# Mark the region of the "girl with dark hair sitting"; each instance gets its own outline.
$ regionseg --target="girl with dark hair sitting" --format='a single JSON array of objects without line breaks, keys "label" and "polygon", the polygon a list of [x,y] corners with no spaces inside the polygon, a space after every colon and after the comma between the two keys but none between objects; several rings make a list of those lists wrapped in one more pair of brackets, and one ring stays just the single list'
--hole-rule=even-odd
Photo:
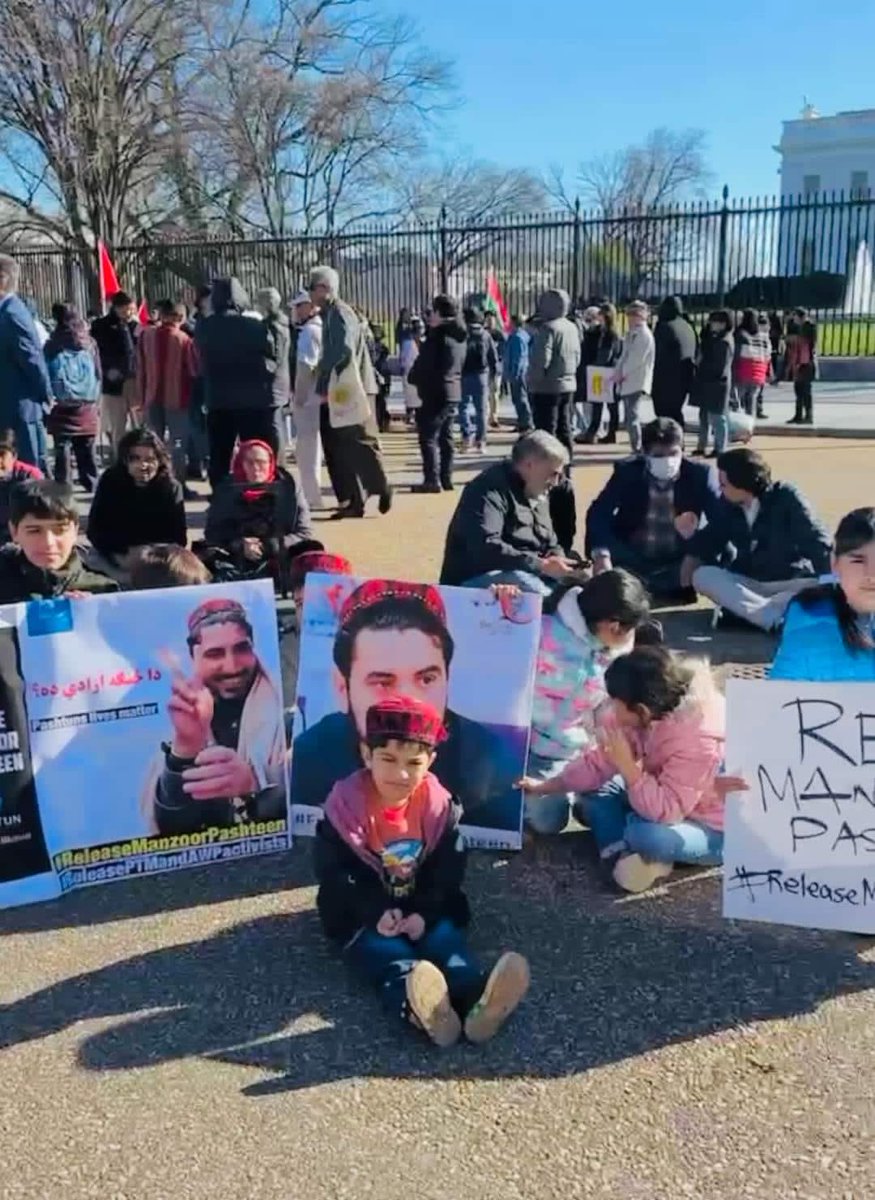
[{"label": "girl with dark hair sitting", "polygon": [[[639,579],[623,570],[607,570],[582,585],[570,584],[554,592],[544,603],[535,682],[527,774],[542,781],[560,773],[570,761],[595,744],[597,708],[606,700],[605,672],[614,658],[633,649],[637,628],[649,618],[649,596]],[[538,834],[560,833],[568,823],[572,796],[565,794],[537,796],[533,794],[526,797],[526,821]]]},{"label": "girl with dark hair sitting", "polygon": [[720,864],[723,851],[724,794],[715,783],[725,755],[725,703],[717,690],[708,663],[687,663],[661,646],[644,646],[616,659],[607,669],[604,682],[612,705],[596,744],[548,780],[523,779],[520,784],[529,795],[542,796],[571,791],[580,793],[574,805],[575,816],[592,830],[603,862],[613,867],[614,882],[628,892],[642,892],[672,872],[674,863]]},{"label": "girl with dark hair sitting", "polygon": [[770,672],[770,678],[821,681],[875,681],[875,507],[855,509],[843,518],[837,529],[832,555],[835,582],[803,592],[793,601],[788,610],[780,644]]},{"label": "girl with dark hair sitting", "polygon": [[185,546],[188,540],[182,486],[173,476],[169,455],[162,441],[149,429],[139,428],[126,433],[119,442],[117,463],[104,472],[98,483],[88,522],[88,537],[96,553],[91,556],[94,565],[124,585],[128,582],[131,565],[140,547],[156,543],[170,543]]}]

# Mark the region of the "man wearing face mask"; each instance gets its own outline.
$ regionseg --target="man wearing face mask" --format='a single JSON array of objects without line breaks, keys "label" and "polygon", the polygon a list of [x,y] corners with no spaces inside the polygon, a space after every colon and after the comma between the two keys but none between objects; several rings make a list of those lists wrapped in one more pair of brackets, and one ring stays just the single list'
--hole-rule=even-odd
[{"label": "man wearing face mask", "polygon": [[717,473],[707,465],[687,459],[683,452],[683,430],[675,420],[661,417],[642,428],[643,454],[618,463],[610,480],[589,507],[586,522],[586,550],[596,573],[616,567],[625,569],[638,576],[655,596],[682,598],[689,589],[682,586],[680,571],[690,541],[704,517],[712,522],[721,502]]}]

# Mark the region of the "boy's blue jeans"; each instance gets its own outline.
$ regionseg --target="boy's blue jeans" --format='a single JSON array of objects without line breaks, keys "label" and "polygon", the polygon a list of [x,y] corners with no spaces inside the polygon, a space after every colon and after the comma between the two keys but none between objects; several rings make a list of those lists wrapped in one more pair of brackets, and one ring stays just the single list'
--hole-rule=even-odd
[{"label": "boy's blue jeans", "polygon": [[344,950],[344,957],[357,975],[376,989],[384,1006],[389,1012],[407,1019],[406,978],[418,961],[429,961],[440,969],[446,979],[452,1004],[461,1016],[465,1016],[482,995],[487,976],[477,960],[468,948],[465,932],[448,920],[441,920],[425,932],[420,941],[414,942],[405,936],[384,937],[374,929],[363,929]]},{"label": "boy's blue jeans", "polygon": [[[462,439],[469,440],[473,438],[478,444],[486,441],[486,426],[488,395],[488,376],[463,374],[461,382],[461,399],[458,416]],[[473,405],[473,427],[470,412],[470,405]]]},{"label": "boy's blue jeans", "polygon": [[629,804],[625,785],[617,778],[595,792],[579,794],[573,805],[574,814],[581,823],[589,826],[600,851],[621,844],[646,859],[661,862],[706,865],[721,865],[723,855],[723,832],[690,820],[671,825],[650,821],[634,812]]}]

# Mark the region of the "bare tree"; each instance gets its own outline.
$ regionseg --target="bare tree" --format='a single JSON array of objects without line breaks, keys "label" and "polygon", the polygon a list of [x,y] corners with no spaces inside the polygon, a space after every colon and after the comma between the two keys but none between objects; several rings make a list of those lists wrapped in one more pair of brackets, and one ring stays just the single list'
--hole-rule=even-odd
[{"label": "bare tree", "polygon": [[140,226],[135,211],[137,197],[146,193],[159,167],[173,116],[165,104],[165,78],[189,52],[204,0],[176,0],[169,8],[143,0],[6,0],[0,8],[0,151],[6,167],[0,196],[11,206],[14,230],[36,230],[54,239],[92,249],[98,237],[114,243],[135,233]]},{"label": "bare tree", "polygon": [[0,10],[0,201],[5,201],[4,236],[33,232],[90,251],[99,237],[114,246],[151,231],[285,235],[324,226],[331,230],[387,210],[386,179],[392,156],[414,154],[425,120],[448,92],[447,64],[421,47],[414,27],[405,19],[381,17],[371,0],[176,0],[169,6],[137,0],[6,0]]},{"label": "bare tree", "polygon": [[[705,158],[705,133],[700,130],[671,131],[662,127],[651,132],[641,145],[633,145],[581,164],[576,177],[577,192],[585,208],[592,208],[600,221],[597,232],[587,230],[587,236],[598,241],[590,248],[601,256],[614,276],[623,279],[630,293],[664,278],[689,260],[693,216],[682,206],[702,197],[712,177]],[[571,212],[575,207],[561,171],[553,167],[546,185],[553,198]]]},{"label": "bare tree", "polygon": [[534,173],[522,168],[506,168],[481,160],[462,157],[408,174],[398,182],[402,219],[436,225],[444,214],[443,247],[448,275],[456,275],[467,267],[470,273],[476,263],[481,275],[489,264],[488,259],[502,254],[520,236],[512,218],[528,216],[545,208],[547,193],[542,183]]},{"label": "bare tree", "polygon": [[378,17],[367,0],[274,0],[267,22],[263,11],[231,13],[210,34],[210,66],[190,102],[196,128],[177,164],[185,179],[202,174],[194,189],[203,199],[206,212],[234,232],[284,237],[293,231],[341,230],[351,223],[387,212],[385,181],[392,157],[413,154],[433,111],[442,103],[450,82],[448,68],[441,59],[421,49],[415,29],[406,19]]}]

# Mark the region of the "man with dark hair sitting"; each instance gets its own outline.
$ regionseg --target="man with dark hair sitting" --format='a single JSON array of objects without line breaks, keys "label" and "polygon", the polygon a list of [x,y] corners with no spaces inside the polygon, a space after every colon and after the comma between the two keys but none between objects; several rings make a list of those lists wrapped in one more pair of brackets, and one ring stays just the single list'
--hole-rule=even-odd
[{"label": "man with dark hair sitting", "polygon": [[79,515],[72,488],[68,485],[45,480],[32,480],[18,485],[10,494],[9,527],[13,544],[0,548],[0,604],[64,596],[78,597],[84,595],[118,591],[118,584],[108,577],[86,568],[76,548],[79,525]]},{"label": "man with dark hair sitting", "polygon": [[586,550],[596,573],[616,567],[625,569],[638,576],[655,596],[675,597],[690,587],[681,582],[681,568],[690,538],[694,535],[704,517],[710,522],[721,501],[716,474],[709,466],[684,457],[682,428],[673,418],[658,418],[642,428],[643,454],[617,463],[610,479],[589,507],[586,520]]},{"label": "man with dark hair sitting", "polygon": [[804,589],[818,584],[819,576],[830,571],[830,535],[793,484],[773,481],[769,466],[759,453],[746,447],[726,451],[716,460],[723,500],[706,527],[693,538],[683,572],[685,580],[716,604],[719,618],[724,611],[767,632],[779,628],[791,599]]}]

